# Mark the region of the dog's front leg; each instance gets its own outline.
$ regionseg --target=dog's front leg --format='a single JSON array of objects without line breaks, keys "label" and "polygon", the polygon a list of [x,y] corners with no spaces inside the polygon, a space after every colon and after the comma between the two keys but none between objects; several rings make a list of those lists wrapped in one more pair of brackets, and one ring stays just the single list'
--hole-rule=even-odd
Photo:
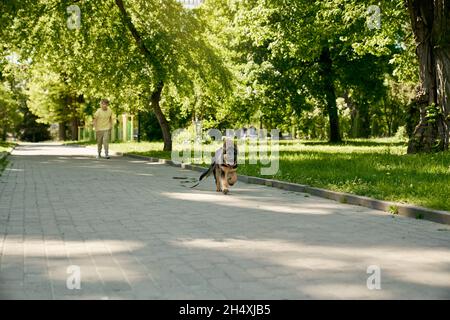
[{"label": "dog's front leg", "polygon": [[223,188],[223,192],[224,194],[228,194],[229,190],[228,179],[228,170],[221,170],[221,184]]},{"label": "dog's front leg", "polygon": [[221,182],[220,173],[221,171],[219,166],[216,166],[213,170],[215,182],[216,184],[216,192],[221,192]]}]

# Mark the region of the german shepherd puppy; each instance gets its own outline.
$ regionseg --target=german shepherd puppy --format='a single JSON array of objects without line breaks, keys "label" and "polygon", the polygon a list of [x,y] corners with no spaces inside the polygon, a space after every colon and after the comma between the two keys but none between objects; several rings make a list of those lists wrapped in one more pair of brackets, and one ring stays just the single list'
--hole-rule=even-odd
[{"label": "german shepherd puppy", "polygon": [[223,147],[217,150],[215,155],[210,166],[207,171],[202,174],[199,179],[199,183],[206,177],[213,173],[216,185],[216,192],[223,192],[223,194],[228,194],[230,186],[232,186],[236,183],[237,179],[237,166],[238,168],[237,159],[238,154],[237,147],[237,143],[227,138],[224,142]]}]

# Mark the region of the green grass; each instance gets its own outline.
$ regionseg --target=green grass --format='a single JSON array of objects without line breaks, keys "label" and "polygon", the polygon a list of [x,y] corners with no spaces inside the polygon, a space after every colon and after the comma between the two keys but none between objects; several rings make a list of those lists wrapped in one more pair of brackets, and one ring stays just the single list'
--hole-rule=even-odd
[{"label": "green grass", "polygon": [[[297,183],[338,191],[345,192],[386,200],[418,205],[430,208],[450,211],[450,152],[434,154],[406,155],[406,146],[404,142],[392,139],[374,139],[366,140],[350,140],[340,144],[331,144],[321,141],[280,141],[279,170],[274,176],[261,176],[261,164],[253,165],[247,164],[239,166],[239,174],[256,176]],[[111,150],[169,159],[172,153],[161,151],[163,146],[162,142],[143,142],[139,143],[125,143],[111,144]],[[207,148],[213,150],[218,146],[212,145]]]},{"label": "green grass", "polygon": [[16,145],[15,143],[0,141],[0,153],[3,152],[10,152],[15,145]]},{"label": "green grass", "polygon": [[164,144],[161,142],[141,142],[139,143],[114,143],[110,144],[110,148],[116,152],[129,153],[159,158],[164,159],[171,159],[171,152],[162,151]]},{"label": "green grass", "polygon": [[8,163],[7,159],[2,157],[2,154],[6,152],[6,153],[10,152],[15,145],[15,143],[0,141],[0,175],[1,175]]}]

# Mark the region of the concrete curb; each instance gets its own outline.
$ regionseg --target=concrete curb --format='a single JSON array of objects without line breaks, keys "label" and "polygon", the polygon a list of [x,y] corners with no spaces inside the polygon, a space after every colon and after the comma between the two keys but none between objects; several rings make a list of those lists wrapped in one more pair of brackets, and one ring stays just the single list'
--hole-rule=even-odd
[{"label": "concrete curb", "polygon": [[[298,184],[269,179],[250,176],[238,175],[238,181],[250,184],[264,185],[290,191],[305,193],[343,203],[360,206],[391,213],[406,217],[431,221],[438,223],[450,225],[450,212],[430,209],[401,203],[379,200],[367,197],[346,193],[339,192]],[[116,153],[116,155],[129,157],[172,166],[195,171],[202,172],[206,169],[203,167],[187,164],[176,163],[170,160],[162,159],[131,154]]]}]

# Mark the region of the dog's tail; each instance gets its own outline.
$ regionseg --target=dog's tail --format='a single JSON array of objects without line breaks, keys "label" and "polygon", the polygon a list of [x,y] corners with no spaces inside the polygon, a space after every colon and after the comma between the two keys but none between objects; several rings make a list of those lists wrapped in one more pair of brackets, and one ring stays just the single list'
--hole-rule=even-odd
[{"label": "dog's tail", "polygon": [[202,174],[199,179],[198,183],[191,187],[191,188],[195,188],[196,187],[200,184],[203,179],[211,175],[212,172],[215,165],[215,162],[213,162],[209,168],[208,169],[208,170],[203,173]]}]

